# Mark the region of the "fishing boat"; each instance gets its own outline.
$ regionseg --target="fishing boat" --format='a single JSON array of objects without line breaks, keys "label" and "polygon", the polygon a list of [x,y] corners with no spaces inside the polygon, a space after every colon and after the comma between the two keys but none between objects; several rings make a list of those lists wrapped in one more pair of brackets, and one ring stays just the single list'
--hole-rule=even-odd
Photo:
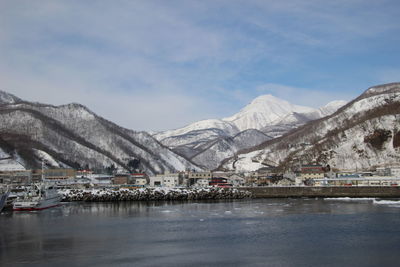
[{"label": "fishing boat", "polygon": [[61,195],[59,194],[55,185],[48,182],[44,179],[44,164],[42,161],[42,173],[41,182],[32,184],[27,190],[23,196],[19,197],[14,201],[13,206],[13,211],[24,211],[41,210],[49,208],[59,206],[61,199]]},{"label": "fishing boat", "polygon": [[61,195],[57,193],[57,189],[55,186],[45,182],[40,182],[42,183],[33,184],[28,190],[22,197],[18,197],[13,204],[13,211],[24,211],[41,210],[49,208],[59,206],[61,199]]}]

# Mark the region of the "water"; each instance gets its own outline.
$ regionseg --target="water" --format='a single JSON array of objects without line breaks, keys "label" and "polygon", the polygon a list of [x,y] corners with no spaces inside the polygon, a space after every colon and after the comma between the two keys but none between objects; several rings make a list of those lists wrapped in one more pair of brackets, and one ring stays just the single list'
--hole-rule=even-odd
[{"label": "water", "polygon": [[260,200],[243,200],[224,202],[178,202],[146,203],[142,202],[122,203],[70,203],[57,208],[36,212],[9,212],[0,214],[0,266],[206,266],[399,266],[400,258],[400,201],[379,202],[371,200],[289,199],[262,199]]}]

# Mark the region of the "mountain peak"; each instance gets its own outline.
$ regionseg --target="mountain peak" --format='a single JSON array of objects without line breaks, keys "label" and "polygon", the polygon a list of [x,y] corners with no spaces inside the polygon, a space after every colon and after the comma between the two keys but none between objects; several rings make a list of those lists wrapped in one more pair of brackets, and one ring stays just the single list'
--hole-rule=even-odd
[{"label": "mountain peak", "polygon": [[280,99],[270,94],[265,94],[267,95],[261,95],[252,100],[251,104],[252,103],[265,102],[269,102],[273,101],[274,102],[278,102],[282,101],[287,102],[287,101]]},{"label": "mountain peak", "polygon": [[312,112],[316,109],[302,106],[294,105],[285,100],[276,97],[272,95],[268,94],[269,95],[262,95],[254,99],[251,103],[246,106],[238,113],[230,117],[224,119],[224,121],[228,121],[235,124],[240,130],[253,129],[261,129],[266,126],[294,112],[301,113]]}]

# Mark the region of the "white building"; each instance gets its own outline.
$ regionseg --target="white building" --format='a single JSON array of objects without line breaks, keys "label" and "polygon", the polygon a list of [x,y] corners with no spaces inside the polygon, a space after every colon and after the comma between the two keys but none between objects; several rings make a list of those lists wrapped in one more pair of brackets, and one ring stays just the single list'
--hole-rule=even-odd
[{"label": "white building", "polygon": [[301,176],[296,176],[295,179],[295,184],[296,186],[300,186],[304,185],[304,181]]},{"label": "white building", "polygon": [[375,174],[378,176],[387,176],[400,177],[400,166],[392,165],[387,165],[389,166],[381,167],[376,168],[376,170]]},{"label": "white building", "polygon": [[245,178],[238,176],[240,175],[234,174],[232,175],[227,177],[227,182],[228,184],[232,184],[233,187],[240,187],[245,185],[245,180],[246,182]]},{"label": "white building", "polygon": [[395,168],[394,166],[390,168],[390,172],[392,176],[396,177],[400,177],[400,166],[396,166]]},{"label": "white building", "polygon": [[[207,185],[208,187],[208,182],[211,180],[212,176],[212,172],[188,172],[187,174],[188,182],[188,186],[196,186],[205,185],[206,182],[203,180],[207,180]],[[204,181],[199,181],[202,180]]]},{"label": "white building", "polygon": [[177,173],[171,173],[173,174],[168,174],[164,175],[164,186],[167,187],[175,187],[179,186],[179,174]]},{"label": "white building", "polygon": [[136,178],[135,181],[135,185],[140,186],[145,186],[147,184],[147,180],[144,178]]},{"label": "white building", "polygon": [[208,179],[197,179],[195,185],[194,183],[193,187],[209,187],[209,184],[210,180]]},{"label": "white building", "polygon": [[156,175],[158,176],[153,176],[149,177],[150,181],[150,186],[153,187],[162,187],[164,184],[164,180],[162,176],[160,176]]},{"label": "white building", "polygon": [[179,173],[167,173],[165,174],[161,174],[154,176],[150,177],[150,186],[153,187],[175,187],[179,186]]},{"label": "white building", "polygon": [[212,172],[189,172],[188,174],[188,178],[191,179],[211,179],[212,175]]}]

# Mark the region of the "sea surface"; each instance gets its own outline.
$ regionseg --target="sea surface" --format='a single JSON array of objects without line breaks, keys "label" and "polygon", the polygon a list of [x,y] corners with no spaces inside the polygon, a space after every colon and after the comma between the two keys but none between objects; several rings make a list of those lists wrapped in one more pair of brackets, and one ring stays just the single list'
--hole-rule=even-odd
[{"label": "sea surface", "polygon": [[0,214],[0,266],[216,266],[400,266],[400,200],[348,199],[265,199],[205,202],[157,202],[91,203],[64,203],[61,207],[35,212],[4,212]]}]

